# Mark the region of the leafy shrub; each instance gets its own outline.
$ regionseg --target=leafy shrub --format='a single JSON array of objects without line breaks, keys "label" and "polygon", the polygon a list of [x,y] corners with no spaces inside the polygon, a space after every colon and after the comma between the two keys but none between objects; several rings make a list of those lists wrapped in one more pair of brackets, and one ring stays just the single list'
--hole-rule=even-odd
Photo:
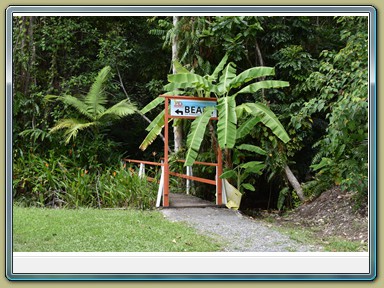
[{"label": "leafy shrub", "polygon": [[52,153],[48,159],[44,159],[29,153],[26,157],[20,157],[14,161],[13,174],[13,196],[15,200],[27,206],[41,206],[62,207],[62,206],[74,208],[81,207],[97,207],[101,208],[110,207],[129,207],[143,209],[149,209],[155,206],[157,191],[157,182],[151,183],[144,179],[139,178],[132,168],[128,169],[123,165],[91,171],[78,167],[66,157],[55,158]]}]

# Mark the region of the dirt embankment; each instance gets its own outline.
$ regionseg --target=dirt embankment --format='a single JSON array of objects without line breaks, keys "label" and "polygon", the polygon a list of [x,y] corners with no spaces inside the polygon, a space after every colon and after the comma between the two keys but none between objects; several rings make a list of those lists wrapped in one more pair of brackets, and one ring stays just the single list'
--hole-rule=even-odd
[{"label": "dirt embankment", "polygon": [[299,225],[315,228],[318,237],[328,237],[336,236],[341,237],[347,240],[358,241],[362,243],[367,243],[368,239],[368,207],[366,206],[358,210],[354,208],[353,193],[344,192],[343,193],[339,187],[335,187],[323,193],[319,197],[312,201],[304,204],[291,213],[286,216],[275,216],[278,223],[290,222]]}]

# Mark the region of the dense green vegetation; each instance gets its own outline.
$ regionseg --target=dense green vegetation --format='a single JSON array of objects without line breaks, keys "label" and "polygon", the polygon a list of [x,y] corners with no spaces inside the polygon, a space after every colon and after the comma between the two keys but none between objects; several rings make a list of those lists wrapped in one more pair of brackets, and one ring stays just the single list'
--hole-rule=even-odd
[{"label": "dense green vegetation", "polygon": [[80,209],[39,209],[32,207],[26,208],[15,206],[13,220],[14,224],[13,239],[14,252],[205,252],[220,251],[220,244],[208,237],[199,234],[193,229],[179,223],[167,221],[160,212],[154,211],[120,210]]},{"label": "dense green vegetation", "polygon": [[[148,122],[161,112],[162,105],[139,111],[162,93],[177,90],[187,95],[192,94],[218,96],[221,111],[230,111],[226,122],[219,122],[205,132],[207,136],[199,143],[187,141],[187,135],[197,129],[190,121],[179,121],[175,124],[183,128],[182,148],[176,156],[209,161],[215,159],[213,146],[219,144],[224,150],[228,177],[238,184],[244,194],[243,207],[291,208],[337,184],[355,193],[358,206],[366,203],[368,184],[368,28],[367,17],[265,17],[238,16],[222,17],[178,17],[177,23],[170,17],[46,17],[28,16],[13,18],[13,194],[15,199],[29,205],[113,207],[120,206],[147,208],[153,206],[156,191],[155,184],[143,184],[120,161],[125,157],[151,160],[162,158],[163,145],[160,137],[154,137],[161,132],[161,119],[152,122],[148,130],[156,129],[145,146]],[[177,74],[172,76],[171,45],[177,40]],[[273,130],[265,115],[278,120],[280,131]],[[187,74],[200,79],[185,85],[181,78]],[[269,71],[256,77],[256,71],[262,67],[270,67]],[[214,171],[205,170],[194,172],[208,174]],[[299,186],[292,182],[292,174]],[[230,85],[220,85],[224,81]]]}]

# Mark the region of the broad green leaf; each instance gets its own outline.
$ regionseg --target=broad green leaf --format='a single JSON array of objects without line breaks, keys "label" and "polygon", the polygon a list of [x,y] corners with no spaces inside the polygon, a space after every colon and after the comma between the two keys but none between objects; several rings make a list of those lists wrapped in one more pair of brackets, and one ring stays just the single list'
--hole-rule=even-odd
[{"label": "broad green leaf", "polygon": [[227,171],[226,171],[220,175],[220,178],[223,179],[233,178],[237,178],[237,173],[233,170],[229,170]]},{"label": "broad green leaf", "polygon": [[255,83],[251,84],[245,87],[235,94],[250,93],[256,93],[258,90],[263,89],[280,88],[289,86],[289,82],[284,81],[272,80],[264,80],[266,81],[262,81]]},{"label": "broad green leaf", "polygon": [[163,120],[163,125],[159,125],[161,124],[159,122],[158,125],[154,125],[152,129],[147,135],[145,139],[144,139],[139,147],[143,152],[157,137],[161,132],[164,124],[164,118]]},{"label": "broad green leaf", "polygon": [[251,110],[247,110],[253,115],[257,117],[260,117],[262,123],[266,126],[271,129],[273,133],[285,143],[287,143],[290,139],[282,124],[280,122],[275,114],[266,106],[260,103],[245,103],[245,107],[246,106]]},{"label": "broad green leaf", "polygon": [[267,152],[261,148],[257,146],[249,144],[243,144],[241,145],[236,147],[237,149],[244,150],[256,153],[262,155],[267,155]]},{"label": "broad green leaf", "polygon": [[237,119],[235,110],[236,104],[234,97],[223,97],[218,99],[218,104],[217,108],[219,115],[219,119],[217,125],[217,129],[219,146],[223,149],[228,148],[233,148],[235,144],[236,140],[236,129]]},{"label": "broad green leaf", "polygon": [[173,64],[175,68],[177,74],[178,73],[190,73],[190,71],[188,70],[177,61],[175,61],[177,60],[173,61]]},{"label": "broad green leaf", "polygon": [[227,93],[228,93],[230,84],[233,78],[235,78],[236,74],[236,71],[235,64],[231,62],[225,67],[219,81],[219,82],[217,86],[217,92],[219,95],[223,95]]},{"label": "broad green leaf", "polygon": [[236,139],[240,139],[244,137],[249,134],[251,130],[255,127],[255,125],[261,121],[260,117],[252,117],[244,122],[242,125],[237,128]]},{"label": "broad green leaf", "polygon": [[242,183],[241,186],[248,190],[253,191],[255,191],[255,188],[249,183]]},{"label": "broad green leaf", "polygon": [[197,157],[206,128],[212,113],[214,107],[206,107],[203,113],[194,120],[191,125],[190,131],[187,138],[187,146],[188,148],[186,156],[186,160],[184,166],[192,166]]},{"label": "broad green leaf", "polygon": [[140,110],[141,113],[144,114],[145,114],[150,111],[156,107],[160,104],[164,102],[165,98],[163,97],[157,97]]},{"label": "broad green leaf", "polygon": [[228,54],[225,54],[225,55],[220,62],[212,74],[208,76],[208,79],[212,82],[217,80],[219,74],[223,69],[225,65],[227,62],[228,58]]},{"label": "broad green leaf", "polygon": [[[172,91],[176,89],[174,88],[183,88],[181,89],[190,88],[196,88],[194,89],[202,88],[205,90],[210,90],[211,86],[212,86],[210,82],[208,80],[201,76],[196,74],[188,73],[184,73],[180,74],[172,74],[168,75],[168,80],[170,83],[163,87],[168,91]],[[173,85],[170,84],[173,83]]]},{"label": "broad green leaf", "polygon": [[271,67],[255,67],[248,69],[241,73],[231,80],[230,84],[229,84],[231,88],[235,88],[239,87],[245,83],[257,78],[268,76],[273,76],[275,73],[275,69]]},{"label": "broad green leaf", "polygon": [[159,113],[153,121],[149,124],[145,130],[147,131],[151,131],[153,128],[153,127],[157,125],[158,126],[162,127],[164,124],[164,118],[165,112],[163,109],[163,111]]},{"label": "broad green leaf", "polygon": [[252,161],[245,163],[240,165],[240,166],[243,170],[244,168],[246,172],[251,173],[259,173],[265,166],[265,164],[263,162],[259,161]]}]

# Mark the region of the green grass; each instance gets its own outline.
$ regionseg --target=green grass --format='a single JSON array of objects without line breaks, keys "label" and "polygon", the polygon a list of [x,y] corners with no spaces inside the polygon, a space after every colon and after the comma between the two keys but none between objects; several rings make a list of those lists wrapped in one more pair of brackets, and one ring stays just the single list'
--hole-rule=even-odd
[{"label": "green grass", "polygon": [[174,223],[166,220],[159,211],[119,210],[79,209],[62,209],[26,208],[13,205],[13,252],[20,252],[201,252],[220,251],[220,245],[212,239],[198,234],[195,230],[180,223]]}]

